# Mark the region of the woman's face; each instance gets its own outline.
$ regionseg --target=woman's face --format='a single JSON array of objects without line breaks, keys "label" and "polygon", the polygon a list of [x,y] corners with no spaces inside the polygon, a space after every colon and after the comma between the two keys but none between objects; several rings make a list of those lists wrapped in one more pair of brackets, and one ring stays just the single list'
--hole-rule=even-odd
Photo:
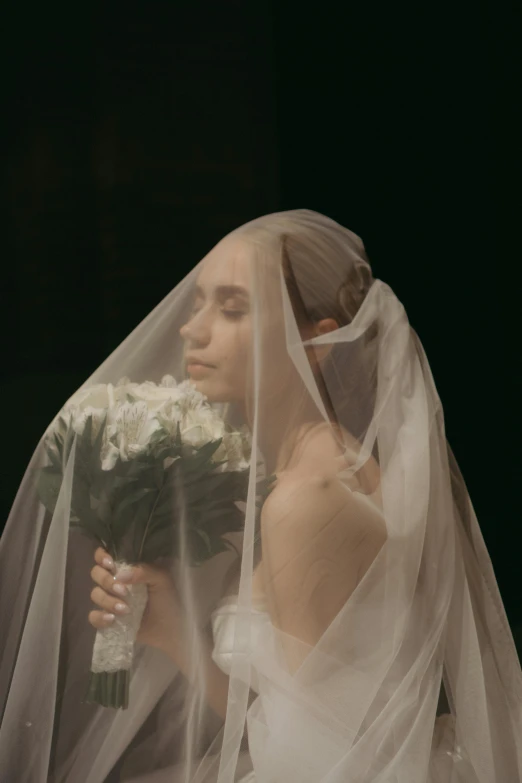
[{"label": "woman's face", "polygon": [[226,237],[202,260],[202,270],[198,276],[190,319],[179,331],[185,342],[185,363],[188,375],[198,390],[212,402],[244,402],[251,359],[251,336],[252,330],[250,293],[251,289],[249,251],[248,246],[236,237]]}]

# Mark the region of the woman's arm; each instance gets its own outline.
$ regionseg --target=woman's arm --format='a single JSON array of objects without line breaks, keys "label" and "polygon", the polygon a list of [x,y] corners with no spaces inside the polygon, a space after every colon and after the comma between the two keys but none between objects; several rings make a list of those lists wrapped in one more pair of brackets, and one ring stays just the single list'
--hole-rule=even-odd
[{"label": "woman's arm", "polygon": [[182,640],[173,641],[166,651],[169,656],[189,682],[201,688],[201,683],[194,683],[194,677],[204,677],[205,697],[208,704],[223,720],[226,718],[228,697],[229,677],[217,665],[212,658],[213,642],[210,635],[202,632],[200,642],[202,646],[201,653],[201,664],[198,668],[191,665],[191,659]]}]

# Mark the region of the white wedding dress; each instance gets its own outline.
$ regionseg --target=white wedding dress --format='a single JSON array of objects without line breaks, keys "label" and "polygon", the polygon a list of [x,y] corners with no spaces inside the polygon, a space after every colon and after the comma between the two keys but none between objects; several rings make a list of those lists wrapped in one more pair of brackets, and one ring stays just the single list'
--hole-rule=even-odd
[{"label": "white wedding dress", "polygon": [[[235,616],[237,611],[237,595],[228,595],[219,601],[211,616],[214,645],[212,656],[213,660],[226,674],[230,676],[234,641]],[[252,603],[252,613],[251,640],[252,650],[258,649],[260,641],[270,633],[271,622],[267,607],[264,601],[257,599]],[[255,773],[251,771],[245,775],[237,778],[237,783],[256,783]],[[259,692],[256,668],[252,665],[250,686],[254,691]],[[239,760],[248,763],[248,758]]]},{"label": "white wedding dress", "polygon": [[[451,764],[458,760],[453,773],[455,783],[475,783],[477,777],[464,757],[460,757],[459,747],[455,753],[454,740],[454,719],[450,714],[443,714],[436,719],[428,783],[447,783]],[[229,595],[219,601],[211,616],[214,644],[212,659],[226,674],[230,674],[234,637],[234,624],[237,607],[237,596]],[[272,638],[271,621],[266,603],[261,599],[254,599],[252,606],[251,645],[251,688],[258,693],[259,689],[255,661],[256,653],[265,654]],[[236,778],[236,783],[256,783],[255,773],[251,771],[244,776]]]},{"label": "white wedding dress", "polygon": [[[211,658],[228,676],[231,671],[231,664],[234,646],[235,620],[238,605],[236,595],[227,595],[218,602],[211,615],[211,622],[214,644]],[[451,763],[455,761],[454,739],[454,722],[452,716],[446,714],[438,717],[436,721],[429,777],[427,783],[447,783]],[[255,692],[259,692],[256,657],[266,655],[271,648],[271,641],[273,637],[271,620],[266,603],[260,599],[255,599],[252,605],[251,648],[250,659],[251,663],[250,686]],[[178,783],[184,776],[181,768],[171,767],[134,778],[128,783]],[[238,761],[235,783],[258,783],[248,752],[241,752]],[[476,777],[466,760],[462,758],[453,773],[455,783],[475,783]],[[288,781],[285,783],[297,783],[297,781]],[[214,764],[215,775],[218,769]]]},{"label": "white wedding dress", "polygon": [[[212,656],[215,663],[229,676],[231,671],[231,661],[234,645],[235,616],[237,611],[237,595],[228,595],[219,601],[211,616],[214,645]],[[260,599],[255,599],[252,606],[251,646],[253,650],[259,649],[260,642],[264,641],[271,632],[271,621],[266,603]],[[250,686],[254,691],[259,692],[256,668],[252,665]]]}]

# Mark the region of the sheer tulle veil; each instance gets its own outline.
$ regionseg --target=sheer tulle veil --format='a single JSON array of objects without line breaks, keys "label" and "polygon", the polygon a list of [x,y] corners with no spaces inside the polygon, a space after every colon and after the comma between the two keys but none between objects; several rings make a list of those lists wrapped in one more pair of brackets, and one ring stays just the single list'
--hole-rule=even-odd
[{"label": "sheer tulle veil", "polygon": [[[238,228],[216,245],[98,368],[51,423],[29,463],[0,541],[0,767],[2,780],[23,783],[99,783],[115,781],[310,783],[511,783],[522,780],[522,674],[495,577],[466,486],[446,439],[442,407],[423,347],[396,295],[385,282],[374,278],[361,238],[332,220],[308,209],[266,215]],[[96,631],[90,624],[93,554],[98,544],[86,534],[78,504],[80,476],[84,476],[85,430],[73,432],[55,467],[48,440],[67,413],[84,410],[95,389],[109,420],[125,391],[129,411],[149,410],[166,428],[181,385],[198,411],[188,433],[213,431],[227,457],[207,475],[176,485],[162,517],[166,546],[161,563],[171,576],[183,609],[182,631],[189,664],[185,672],[160,648],[135,642],[127,709],[111,708],[86,700]],[[146,457],[142,435],[121,430],[116,416],[104,446],[104,481],[112,470],[132,470]],[[208,702],[209,655],[228,678],[225,714],[219,714]],[[84,482],[89,519],[108,512],[92,485]],[[60,472],[52,504],[43,502],[42,477],[52,473]],[[197,524],[201,540],[213,555],[195,558],[192,537]],[[187,370],[187,352],[211,363],[198,371]],[[176,454],[160,464],[172,469]]]}]

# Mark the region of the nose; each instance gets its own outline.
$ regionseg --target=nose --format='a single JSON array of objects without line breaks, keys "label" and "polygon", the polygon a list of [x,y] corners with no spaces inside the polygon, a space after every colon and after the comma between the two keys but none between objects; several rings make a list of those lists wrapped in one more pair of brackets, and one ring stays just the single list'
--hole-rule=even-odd
[{"label": "nose", "polygon": [[210,341],[211,334],[210,325],[207,318],[206,318],[200,312],[180,328],[180,335],[185,341],[201,345],[207,345]]}]

